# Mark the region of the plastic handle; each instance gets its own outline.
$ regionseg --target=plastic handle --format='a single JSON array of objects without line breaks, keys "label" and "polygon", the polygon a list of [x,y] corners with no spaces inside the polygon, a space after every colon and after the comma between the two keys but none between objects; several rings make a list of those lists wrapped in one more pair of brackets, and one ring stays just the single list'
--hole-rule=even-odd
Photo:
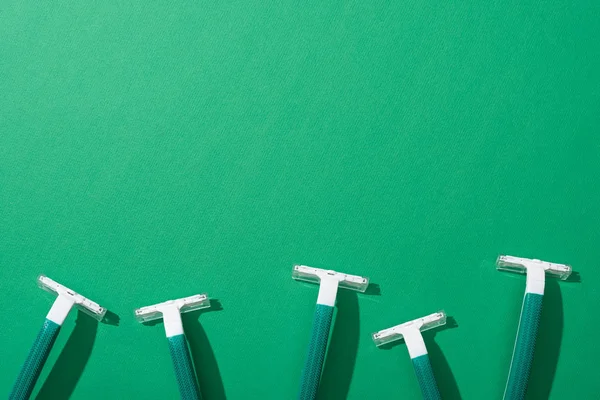
[{"label": "plastic handle", "polygon": [[518,331],[515,345],[507,384],[504,396],[504,400],[524,399],[530,374],[541,313],[542,307],[543,295],[532,293],[526,293],[523,302]]},{"label": "plastic handle", "polygon": [[299,400],[312,400],[316,398],[325,357],[328,340],[334,307],[321,304],[317,304],[315,311],[311,336],[307,358],[303,369],[301,381],[300,390],[298,397]]},{"label": "plastic handle", "polygon": [[412,359],[413,365],[417,378],[420,387],[423,395],[423,398],[427,400],[437,400],[441,399],[428,354],[422,355]]},{"label": "plastic handle", "polygon": [[32,347],[15,383],[9,398],[11,400],[24,400],[29,399],[38,378],[46,361],[60,329],[60,326],[54,322],[46,319]]},{"label": "plastic handle", "polygon": [[185,335],[182,334],[166,338],[168,339],[170,353],[173,361],[176,377],[182,400],[200,400],[201,397],[198,386]]}]

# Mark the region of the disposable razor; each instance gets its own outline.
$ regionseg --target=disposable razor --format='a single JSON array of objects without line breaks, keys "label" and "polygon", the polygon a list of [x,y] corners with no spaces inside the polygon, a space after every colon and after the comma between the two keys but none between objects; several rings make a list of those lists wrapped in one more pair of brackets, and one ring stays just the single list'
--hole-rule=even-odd
[{"label": "disposable razor", "polygon": [[564,281],[570,276],[572,269],[570,265],[547,262],[536,259],[531,259],[502,255],[497,258],[497,270],[526,274],[526,288],[522,306],[518,330],[506,387],[504,394],[504,399],[524,399],[531,370],[541,313],[546,273]]},{"label": "disposable razor", "polygon": [[429,330],[446,324],[446,315],[444,311],[439,312],[420,318],[377,332],[372,335],[373,340],[378,347],[383,346],[392,342],[404,339],[417,377],[418,382],[424,398],[429,400],[440,399],[440,395],[428,354],[421,332]]},{"label": "disposable razor", "polygon": [[292,277],[296,280],[319,284],[319,290],[307,358],[303,369],[298,399],[303,400],[312,400],[316,398],[325,357],[338,287],[364,292],[370,283],[368,278],[300,265],[295,265],[292,272]]},{"label": "disposable razor", "polygon": [[170,353],[173,363],[177,382],[182,400],[200,400],[201,397],[194,369],[190,355],[187,341],[185,337],[181,316],[181,313],[189,312],[210,307],[210,300],[206,294],[199,294],[193,296],[172,300],[149,306],[136,309],[134,313],[137,320],[141,323],[148,322],[162,318],[163,320]]},{"label": "disposable razor", "polygon": [[56,299],[47,315],[43,325],[36,338],[9,396],[9,400],[22,400],[29,399],[62,325],[71,309],[75,307],[99,321],[103,319],[106,312],[105,308],[68,288],[41,274],[37,280],[38,286],[44,290],[57,295]]}]

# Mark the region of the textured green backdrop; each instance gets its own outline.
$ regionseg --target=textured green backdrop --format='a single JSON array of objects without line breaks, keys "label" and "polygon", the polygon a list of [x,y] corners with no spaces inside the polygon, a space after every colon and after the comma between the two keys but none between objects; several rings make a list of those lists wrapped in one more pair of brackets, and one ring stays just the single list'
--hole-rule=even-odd
[{"label": "textured green backdrop", "polygon": [[600,3],[593,1],[518,2],[379,2],[209,2],[205,1],[51,2],[0,0],[0,299],[3,322],[0,327],[0,394],[8,393],[52,300],[34,285],[37,274],[44,273],[107,307],[120,317],[119,326],[98,324],[71,313],[36,387],[37,399],[178,398],[163,326],[142,326],[133,320],[133,308],[204,291],[221,302],[222,310],[189,316],[185,322],[205,399],[291,399],[296,395],[318,288],[291,280],[293,262],[369,276],[381,289],[381,296],[340,293],[336,321],[321,387],[324,399],[419,398],[418,386],[404,345],[381,351],[373,345],[369,333],[444,308],[459,326],[425,336],[444,398],[484,399],[500,397],[506,380],[525,282],[524,278],[495,272],[493,262],[499,253],[570,263],[581,275],[581,283],[548,283],[530,392],[531,398],[598,398],[600,264]]}]

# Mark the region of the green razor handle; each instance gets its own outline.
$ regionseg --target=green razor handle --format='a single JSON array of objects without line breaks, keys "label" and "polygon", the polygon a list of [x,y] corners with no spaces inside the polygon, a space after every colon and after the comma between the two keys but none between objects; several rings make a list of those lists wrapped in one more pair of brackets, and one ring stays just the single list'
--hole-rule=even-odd
[{"label": "green razor handle", "polygon": [[61,326],[51,320],[46,319],[33,344],[26,360],[21,369],[18,377],[9,396],[9,400],[25,400],[29,398],[37,381],[54,343],[58,335]]},{"label": "green razor handle", "polygon": [[187,341],[184,334],[177,335],[167,338],[170,352],[174,367],[177,382],[182,400],[201,400],[201,397],[188,347]]},{"label": "green razor handle", "polygon": [[425,354],[412,359],[413,366],[416,374],[419,385],[423,395],[423,398],[427,400],[439,400],[441,399],[428,354]]},{"label": "green razor handle", "polygon": [[517,400],[524,399],[531,370],[542,307],[543,295],[534,293],[526,293],[524,297],[520,318],[519,326],[510,369],[509,376],[504,396],[505,400]]},{"label": "green razor handle", "polygon": [[325,357],[334,307],[317,303],[315,311],[307,358],[302,373],[300,389],[298,397],[299,400],[312,400],[316,398]]}]

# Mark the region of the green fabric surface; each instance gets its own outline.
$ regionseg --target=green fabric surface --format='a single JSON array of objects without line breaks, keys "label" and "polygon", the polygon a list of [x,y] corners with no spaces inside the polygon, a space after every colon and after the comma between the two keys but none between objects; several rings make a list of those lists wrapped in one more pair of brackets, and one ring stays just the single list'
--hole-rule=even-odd
[{"label": "green fabric surface", "polygon": [[424,335],[442,398],[500,399],[506,382],[525,283],[523,276],[497,273],[493,264],[499,253],[571,264],[581,277],[581,283],[548,281],[528,393],[531,398],[595,398],[600,389],[597,377],[599,319],[589,314],[600,301],[600,40],[600,3],[596,1],[507,2],[278,2],[43,2],[4,0],[0,4],[0,294],[4,323],[0,324],[0,392],[8,395],[53,298],[36,287],[35,279],[40,272],[94,300],[120,317],[119,325],[100,324],[73,311],[67,318],[33,394],[40,399],[177,399],[178,392],[162,326],[146,327],[133,320],[134,308],[204,292],[220,300],[223,310],[184,316],[184,325],[204,399],[294,399],[310,337],[317,286],[292,281],[291,268],[296,263],[368,276],[381,287],[380,297],[341,290],[319,392],[325,399],[418,398],[420,390],[406,354],[375,348],[370,333],[442,308],[455,318],[459,327]]}]

